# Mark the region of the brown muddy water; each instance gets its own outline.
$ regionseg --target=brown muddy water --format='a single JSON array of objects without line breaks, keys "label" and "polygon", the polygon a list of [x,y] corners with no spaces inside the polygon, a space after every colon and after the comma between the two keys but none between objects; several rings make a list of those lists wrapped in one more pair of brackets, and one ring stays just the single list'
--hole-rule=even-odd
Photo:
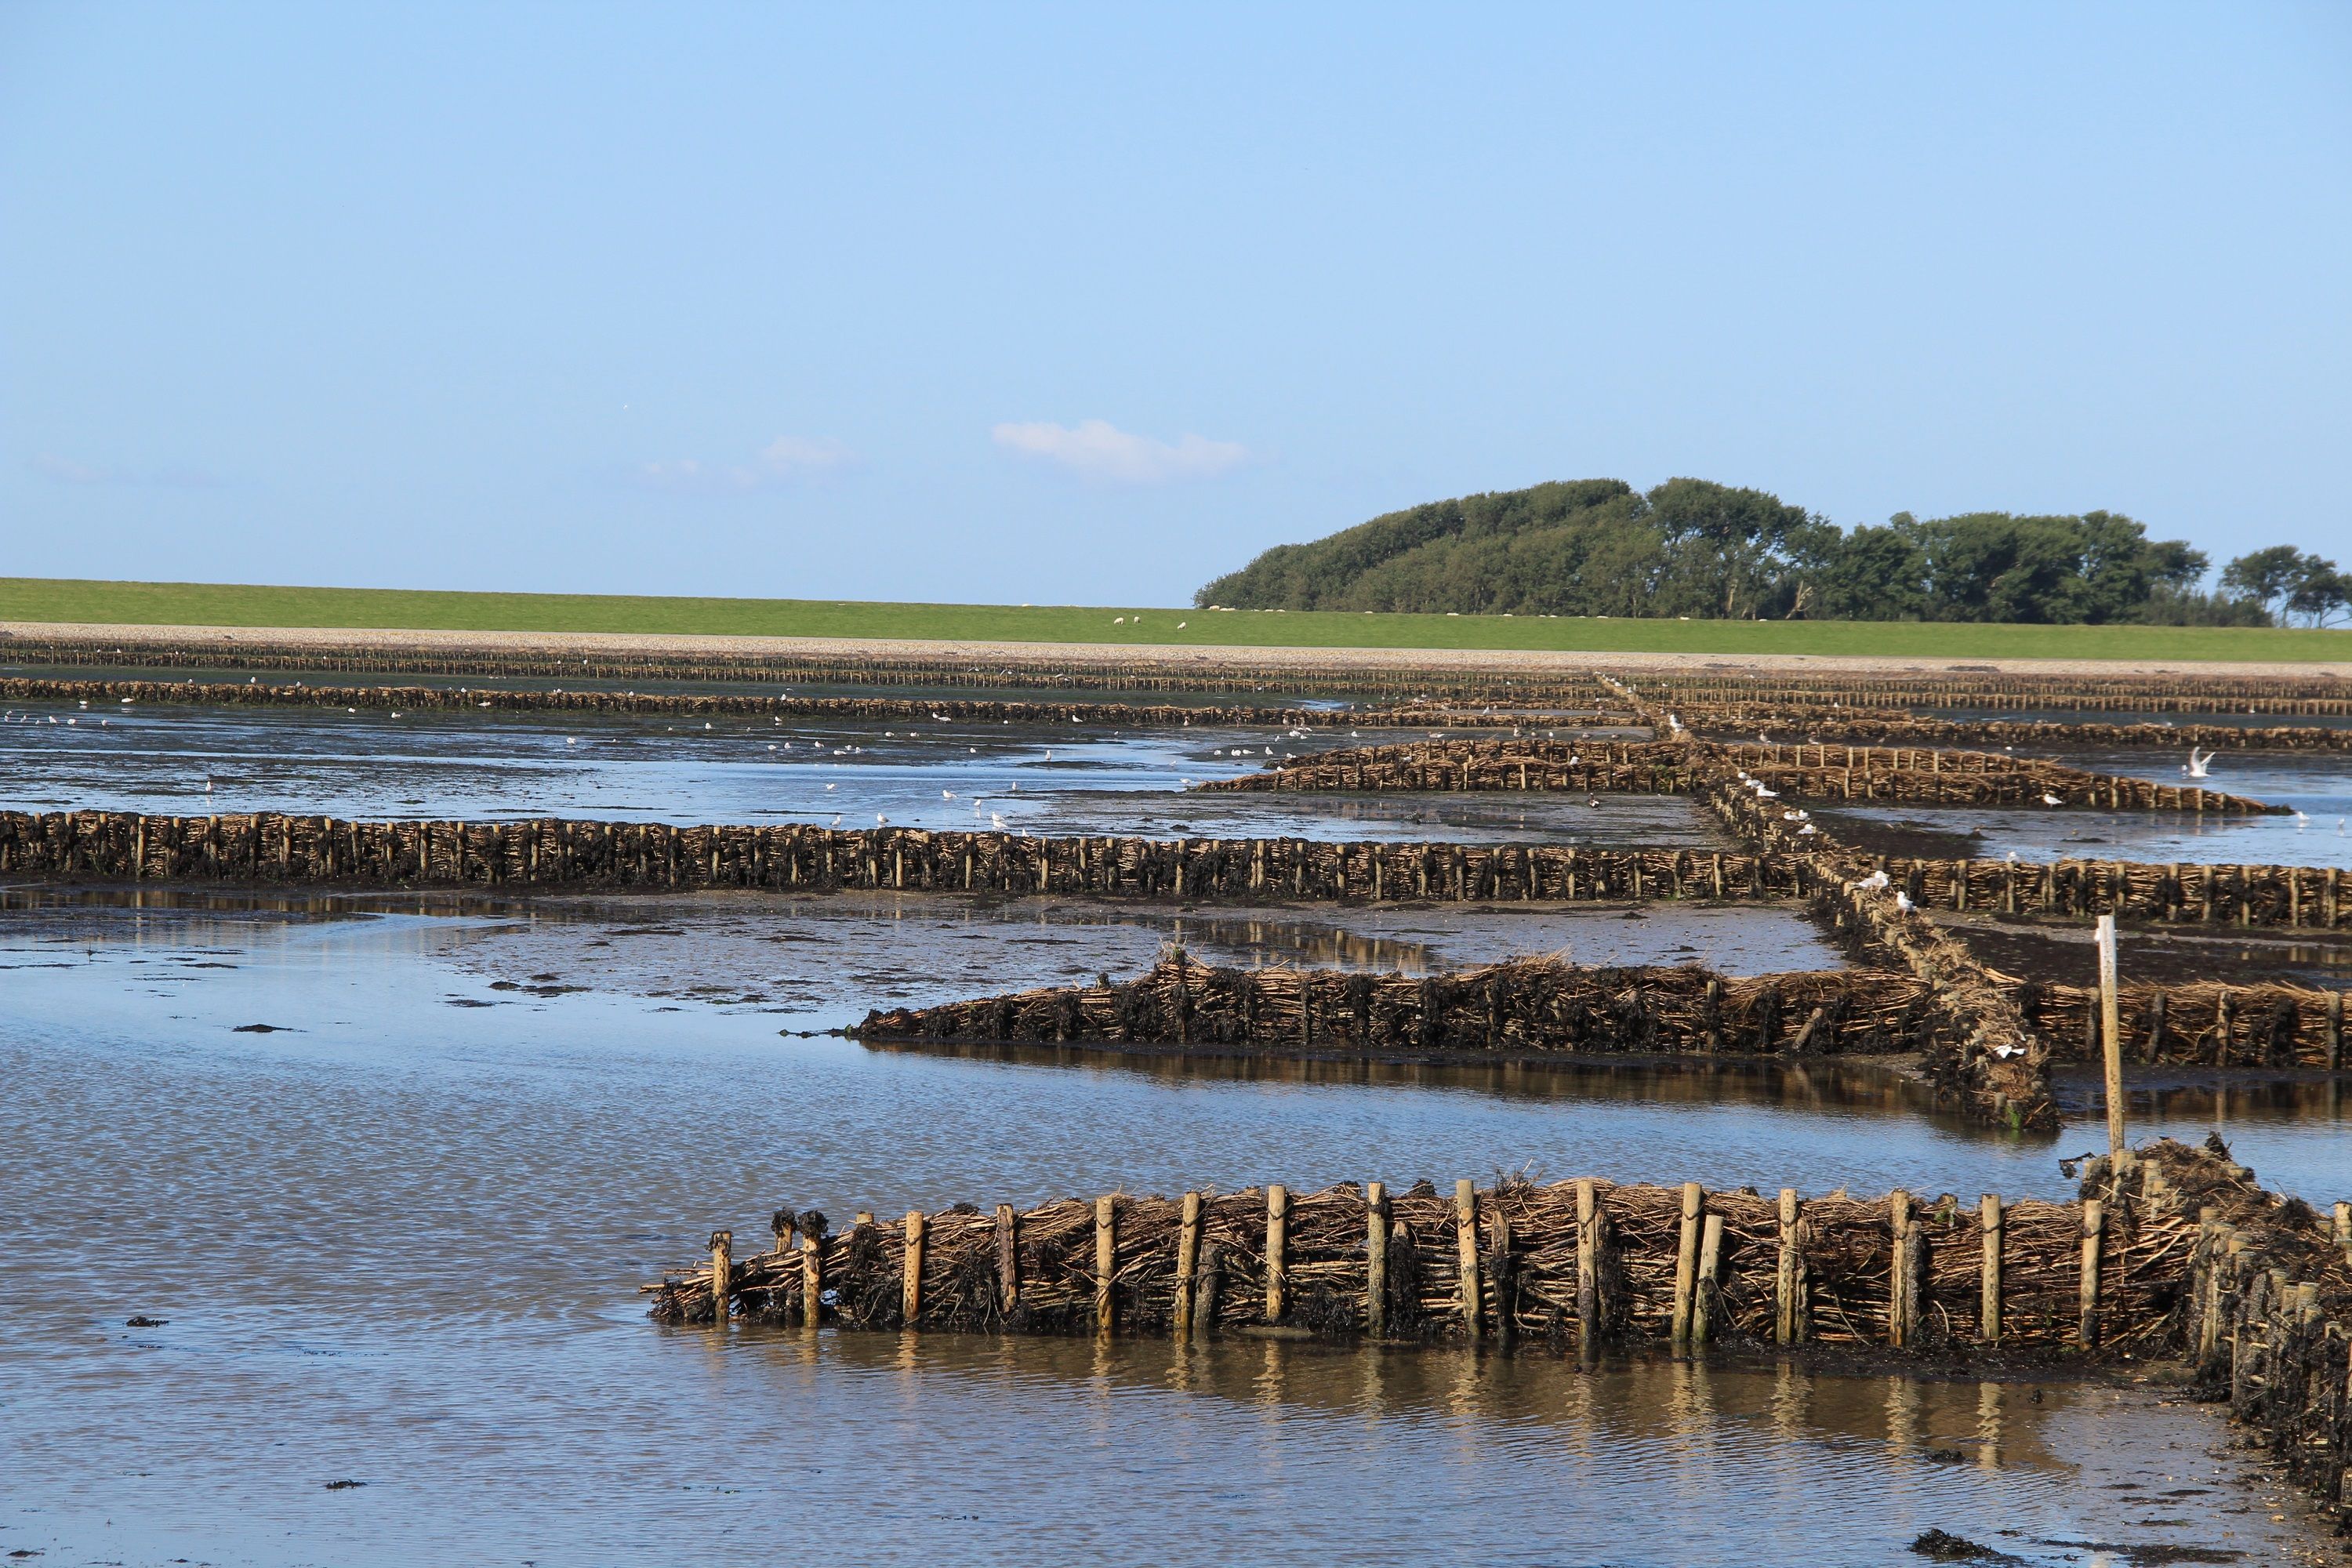
[{"label": "brown muddy water", "polygon": [[[2209,1408],[2179,1405],[2162,1388],[1811,1374],[1771,1364],[1633,1363],[1584,1373],[1544,1352],[1361,1352],[1298,1344],[1112,1342],[659,1329],[634,1287],[694,1255],[715,1225],[751,1237],[779,1205],[878,1212],[1127,1189],[1530,1173],[2020,1194],[2063,1191],[2053,1148],[1943,1123],[1873,1088],[1763,1072],[1266,1063],[928,1054],[779,1036],[799,1015],[723,996],[759,933],[885,921],[880,908],[729,912],[743,927],[697,961],[687,900],[396,913],[352,900],[168,900],[145,907],[37,892],[0,912],[0,1216],[2,1552],[46,1563],[1024,1563],[1109,1560],[1170,1563],[1888,1563],[1932,1527],[2040,1563],[2282,1561],[2315,1540],[2301,1507],[2274,1498]],[[1076,952],[1015,946],[1013,933],[1156,944],[1159,930],[1024,918],[973,943],[966,911],[935,921],[890,911],[899,963],[935,984],[1054,978]],[[2241,1152],[2272,1179],[2319,1195],[2347,1189],[2333,1114],[2302,1102],[2228,1108]],[[1215,942],[1360,963],[1376,952],[1269,914]],[[1462,960],[1524,936],[1402,911],[1422,926],[1373,938]],[[1700,922],[1617,921],[1610,941],[1687,942],[1713,941]],[[809,967],[847,967],[866,938],[811,943]],[[812,990],[814,1012],[864,985],[854,977]]]}]

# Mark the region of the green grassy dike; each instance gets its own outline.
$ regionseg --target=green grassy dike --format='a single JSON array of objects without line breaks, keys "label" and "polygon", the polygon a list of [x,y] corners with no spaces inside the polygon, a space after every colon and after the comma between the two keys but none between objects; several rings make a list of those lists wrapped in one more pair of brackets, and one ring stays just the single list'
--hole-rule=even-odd
[{"label": "green grassy dike", "polygon": [[1055,643],[1807,655],[1948,658],[2319,662],[2352,661],[2352,630],[1980,625],[1937,623],[1695,621],[1245,611],[965,605],[423,591],[0,578],[0,621],[260,627],[839,637]]}]

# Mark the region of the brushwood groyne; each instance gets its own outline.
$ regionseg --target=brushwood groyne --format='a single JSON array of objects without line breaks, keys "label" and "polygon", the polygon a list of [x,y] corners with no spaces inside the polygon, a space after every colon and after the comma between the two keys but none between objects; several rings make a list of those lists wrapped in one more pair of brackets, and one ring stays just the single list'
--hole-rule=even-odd
[{"label": "brushwood groyne", "polygon": [[1432,739],[1329,750],[1193,787],[1205,792],[1502,791],[1692,793],[1700,759],[1730,766],[1780,795],[1811,804],[1863,802],[2157,810],[2222,815],[2279,814],[2284,807],[2197,786],[2179,786],[2000,753],[1876,746],[1713,742],[1704,753],[1685,741],[1565,740],[1524,737],[1489,740]]},{"label": "brushwood groyne", "polygon": [[[903,890],[1210,900],[1561,902],[1671,900],[1771,901],[1811,899],[1839,876],[1780,853],[1536,845],[1067,836],[773,825],[679,826],[657,822],[539,818],[499,821],[359,820],[283,813],[167,816],[85,811],[0,814],[0,874],[118,881],[380,887],[497,887],[606,889]],[[2352,871],[2315,867],[1876,858],[1865,861],[1919,906],[2071,917],[2109,912],[2135,921],[2329,930],[2352,925]]]},{"label": "brushwood groyne", "polygon": [[1024,1208],[962,1204],[885,1225],[865,1216],[839,1231],[817,1210],[777,1210],[772,1247],[736,1257],[731,1230],[715,1233],[710,1262],[651,1287],[656,1318],[678,1322],[761,1320],[872,1330],[920,1329],[1172,1336],[1285,1333],[1423,1342],[1529,1340],[1582,1352],[1655,1342],[1683,1352],[1715,1344],[1888,1350],[1924,1358],[1992,1353],[2085,1362],[2176,1350],[2215,1268],[2217,1220],[2181,1188],[2227,1181],[2217,1159],[2161,1143],[2126,1160],[2120,1178],[2100,1162],[2074,1202],[1891,1194],[1872,1198],[1579,1181],[1390,1187],[1378,1181],[1295,1194],[1282,1186],[1156,1196],[1115,1193]]},{"label": "brushwood groyne", "polygon": [[[870,1013],[852,1034],[867,1041],[1093,1044],[1217,1050],[1370,1053],[1389,1056],[1661,1054],[1719,1057],[1914,1056],[1928,1081],[1950,1085],[1958,1034],[1935,990],[1912,974],[1882,970],[1837,970],[1730,977],[1698,966],[1585,967],[1532,959],[1432,975],[1286,968],[1241,969],[1201,964],[1180,952],[1137,977]],[[2140,1064],[2337,1070],[2345,1065],[2345,994],[2340,990],[2276,984],[2132,982],[2120,987],[2119,1041],[2125,1059]],[[2102,1058],[2096,989],[2021,983],[2011,992],[2026,1022],[2050,1042],[2053,1060],[2095,1063]]]},{"label": "brushwood groyne", "polygon": [[1344,1184],[1298,1194],[1280,1185],[1158,1196],[1116,1192],[1033,1205],[959,1204],[884,1223],[865,1213],[841,1228],[817,1209],[779,1208],[768,1223],[772,1245],[738,1253],[732,1229],[713,1231],[707,1259],[646,1287],[656,1321],[682,1324],[1169,1337],[1179,1341],[1273,1337],[1572,1353],[1588,1363],[1606,1352],[1805,1354],[1820,1366],[2078,1369],[2172,1361],[2196,1397],[2221,1403],[2310,1496],[2352,1519],[2352,1204],[2324,1216],[2301,1200],[2264,1190],[2216,1139],[2199,1149],[2164,1141],[2088,1161],[2076,1196],[2064,1202],[1896,1191],[1878,1197],[1571,1180]]},{"label": "brushwood groyne", "polygon": [[401,633],[109,627],[61,629],[25,626],[0,642],[0,655],[17,666],[260,670],[454,678],[773,682],[931,688],[1060,687],[1108,690],[1294,692],[1302,695],[1513,704],[1541,708],[1591,706],[1605,681],[1631,682],[1668,706],[1771,702],[1832,708],[2213,713],[2325,717],[2352,716],[2352,682],[2336,676],[2179,671],[2130,674],[1923,664],[1896,670],[1743,668],[1672,670],[1614,665],[1608,654],[1431,653],[1397,650],[1351,658],[1317,658],[1317,651],[1200,647],[1132,653],[1102,645],[992,646],[981,655],[869,641],[839,651],[821,647],[729,649],[708,638],[687,649],[549,633],[526,638]]},{"label": "brushwood groyne", "polygon": [[[1510,716],[1454,708],[1151,704],[1068,700],[1004,700],[965,698],[771,694],[741,692],[655,692],[404,686],[170,681],[137,679],[88,680],[17,677],[0,679],[0,702],[68,702],[116,710],[142,705],[233,708],[316,708],[392,712],[476,712],[766,718],[794,721],[899,720],[967,723],[1079,724],[1126,729],[1213,727],[1349,728],[1498,727],[1522,721]],[[1606,716],[1593,715],[1576,722],[1607,722]]]}]

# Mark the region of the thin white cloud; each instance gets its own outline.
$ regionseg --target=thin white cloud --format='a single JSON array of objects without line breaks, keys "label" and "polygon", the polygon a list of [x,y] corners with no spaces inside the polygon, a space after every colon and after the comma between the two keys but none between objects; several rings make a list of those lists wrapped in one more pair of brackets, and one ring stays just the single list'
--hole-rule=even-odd
[{"label": "thin white cloud", "polygon": [[1049,422],[997,424],[991,432],[994,443],[1017,452],[1050,461],[1090,478],[1138,485],[1214,477],[1236,467],[1249,458],[1248,449],[1239,443],[1211,440],[1189,432],[1172,443],[1120,430],[1104,419],[1087,419],[1071,427]]},{"label": "thin white cloud", "polygon": [[177,489],[215,489],[227,482],[217,476],[201,469],[179,468],[143,469],[91,466],[47,451],[29,458],[27,465],[33,471],[56,482],[84,486],[153,487]]},{"label": "thin white cloud", "polygon": [[693,458],[667,459],[643,464],[635,474],[638,482],[650,488],[692,493],[748,492],[837,469],[853,461],[854,454],[840,442],[832,438],[782,435],[764,446],[748,464],[707,464]]}]

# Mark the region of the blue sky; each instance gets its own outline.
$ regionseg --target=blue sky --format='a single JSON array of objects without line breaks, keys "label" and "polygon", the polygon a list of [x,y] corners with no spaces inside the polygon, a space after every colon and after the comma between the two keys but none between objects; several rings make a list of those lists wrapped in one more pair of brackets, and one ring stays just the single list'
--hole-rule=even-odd
[{"label": "blue sky", "polygon": [[1846,524],[1966,510],[2122,510],[2222,555],[2282,539],[2352,560],[2352,7],[2335,5],[1244,7],[5,5],[0,32],[0,573],[402,586],[1169,604],[1256,552],[1426,499],[1558,478],[1700,476],[1766,488]]}]

